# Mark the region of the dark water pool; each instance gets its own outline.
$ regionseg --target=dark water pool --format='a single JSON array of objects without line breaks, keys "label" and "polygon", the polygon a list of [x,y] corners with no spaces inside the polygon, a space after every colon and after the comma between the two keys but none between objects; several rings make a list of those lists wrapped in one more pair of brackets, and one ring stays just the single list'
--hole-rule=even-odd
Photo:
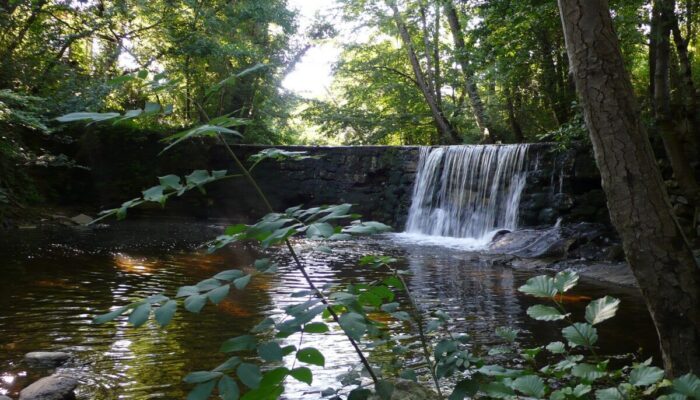
[{"label": "dark water pool", "polygon": [[[128,326],[124,317],[111,324],[98,326],[91,323],[92,316],[133,299],[165,291],[172,293],[178,286],[193,284],[222,270],[246,266],[259,255],[255,248],[240,247],[209,255],[196,249],[198,244],[222,231],[222,226],[173,221],[148,222],[128,221],[100,229],[53,228],[2,233],[0,246],[0,394],[17,395],[20,389],[50,371],[34,369],[23,362],[23,355],[31,351],[68,351],[75,359],[59,369],[80,379],[78,399],[183,399],[189,387],[180,381],[188,372],[213,368],[227,357],[217,351],[222,341],[244,333],[267,316],[276,315],[293,300],[289,294],[305,287],[300,275],[292,268],[285,252],[273,250],[271,256],[281,264],[278,276],[254,279],[244,292],[233,291],[219,307],[208,305],[200,315],[182,313],[164,330],[151,321],[139,329]],[[455,319],[453,331],[470,333],[476,346],[495,343],[494,328],[507,325],[521,329],[525,344],[544,344],[559,338],[557,325],[531,321],[524,312],[535,301],[519,294],[516,288],[534,274],[491,265],[474,254],[437,246],[421,246],[390,235],[336,244],[334,254],[308,253],[315,245],[305,241],[295,241],[316,283],[348,283],[377,278],[381,273],[357,265],[358,254],[388,253],[401,259],[400,267],[414,272],[408,282],[425,313],[439,307]],[[634,352],[641,348],[644,355],[656,355],[656,337],[647,312],[637,291],[584,280],[566,301],[579,318],[588,298],[610,294],[623,299],[618,317],[600,326],[602,352],[611,353]],[[304,345],[318,347],[327,357],[325,369],[315,368],[313,386],[290,383],[286,398],[319,398],[321,389],[337,386],[336,377],[358,361],[342,335],[337,331],[322,335],[308,335]],[[399,332],[407,331],[408,327],[396,321],[392,328]],[[379,351],[371,351],[369,357],[383,357]],[[290,337],[290,344],[298,344],[299,337]]]}]

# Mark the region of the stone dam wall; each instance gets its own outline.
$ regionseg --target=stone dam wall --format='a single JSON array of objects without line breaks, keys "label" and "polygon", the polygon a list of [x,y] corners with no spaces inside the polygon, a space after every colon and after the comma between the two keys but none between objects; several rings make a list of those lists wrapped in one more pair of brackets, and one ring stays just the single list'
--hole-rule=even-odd
[{"label": "stone dam wall", "polygon": [[[291,151],[304,151],[314,158],[297,161],[264,161],[254,169],[254,175],[276,209],[299,205],[310,206],[345,202],[355,204],[354,210],[366,219],[378,220],[392,225],[397,230],[403,229],[408,213],[419,157],[420,147],[401,146],[317,147],[313,146],[274,146]],[[234,174],[235,168],[223,146],[210,142],[194,141],[162,156],[157,155],[163,146],[156,135],[133,137],[112,134],[95,133],[85,135],[75,158],[91,169],[77,171],[80,183],[67,188],[60,183],[76,181],[65,176],[43,177],[46,182],[53,182],[58,204],[86,206],[95,210],[114,207],[129,199],[139,196],[140,191],[157,183],[157,176],[169,174],[185,175],[196,169],[218,170],[227,169]],[[551,225],[561,218],[566,222],[608,222],[608,215],[597,169],[589,151],[581,148],[560,152],[550,144],[532,144],[528,154],[528,180],[520,203],[520,225],[525,227]],[[169,202],[164,210],[157,206],[134,212],[142,214],[251,220],[265,214],[265,210],[250,185],[244,179],[232,179],[208,185],[206,195],[193,191]],[[270,146],[233,145],[234,152],[243,160]]]}]

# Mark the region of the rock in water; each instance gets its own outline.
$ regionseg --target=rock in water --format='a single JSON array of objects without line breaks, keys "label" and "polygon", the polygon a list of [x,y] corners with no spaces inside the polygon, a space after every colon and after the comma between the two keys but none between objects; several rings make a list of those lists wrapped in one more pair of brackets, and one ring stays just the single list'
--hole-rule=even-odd
[{"label": "rock in water", "polygon": [[74,391],[78,383],[77,380],[70,377],[58,375],[51,375],[51,376],[43,378],[33,383],[29,386],[23,389],[20,393],[19,400],[69,400],[75,398]]},{"label": "rock in water", "polygon": [[[433,391],[411,380],[399,379],[393,382],[394,390],[391,396],[391,400],[437,400],[438,398],[437,394]],[[381,400],[378,394],[372,394],[367,400]]]},{"label": "rock in water", "polygon": [[60,365],[66,362],[70,357],[69,353],[61,352],[30,352],[25,355],[25,359],[28,363],[41,366],[48,367],[55,367]]}]

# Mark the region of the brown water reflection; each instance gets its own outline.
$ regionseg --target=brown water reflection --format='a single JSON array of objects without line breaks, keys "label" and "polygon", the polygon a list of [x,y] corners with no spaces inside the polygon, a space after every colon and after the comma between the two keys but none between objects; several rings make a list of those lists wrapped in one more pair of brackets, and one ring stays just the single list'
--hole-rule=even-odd
[{"label": "brown water reflection", "polygon": [[[209,255],[195,249],[200,242],[218,233],[222,227],[198,223],[148,222],[129,221],[106,229],[25,231],[3,237],[0,246],[0,273],[2,288],[0,300],[0,393],[15,395],[26,384],[49,372],[30,368],[21,361],[26,352],[40,350],[62,350],[75,355],[75,359],[60,369],[80,379],[79,399],[183,399],[187,389],[180,379],[189,372],[218,365],[226,356],[217,353],[220,342],[247,331],[266,316],[277,315],[291,302],[290,293],[305,286],[301,276],[292,269],[284,252],[272,252],[271,257],[281,264],[280,275],[253,280],[245,291],[232,290],[228,298],[218,307],[207,306],[201,315],[179,314],[165,330],[150,322],[138,330],[128,326],[125,319],[101,327],[89,323],[94,315],[133,299],[166,291],[172,292],[180,285],[192,284],[221,270],[248,265],[257,255],[256,248],[242,247]],[[534,301],[519,294],[516,289],[532,274],[493,266],[476,256],[443,248],[399,243],[392,236],[338,244],[333,255],[307,254],[315,245],[302,241],[294,243],[305,256],[310,272],[318,284],[368,281],[380,277],[380,273],[357,266],[358,253],[389,253],[402,259],[401,267],[413,271],[409,284],[425,313],[438,308],[448,311],[455,321],[452,331],[469,333],[477,346],[495,343],[494,328],[508,324],[523,330],[526,343],[545,344],[558,337],[556,325],[531,322],[524,312]],[[612,294],[623,299],[619,317],[601,326],[601,347],[604,352],[631,352],[643,347],[646,354],[654,354],[656,338],[647,313],[636,291],[584,282],[578,290],[564,299],[575,313],[581,313],[588,297]],[[313,386],[289,384],[289,398],[318,398],[320,390],[337,385],[335,377],[357,363],[355,356],[341,333],[335,330],[327,334],[308,336],[304,343],[318,348],[327,355],[327,369],[316,368]],[[393,330],[409,334],[406,324],[387,319]],[[375,361],[390,357],[382,348],[369,352]],[[299,337],[292,336],[288,342],[298,345]]]}]

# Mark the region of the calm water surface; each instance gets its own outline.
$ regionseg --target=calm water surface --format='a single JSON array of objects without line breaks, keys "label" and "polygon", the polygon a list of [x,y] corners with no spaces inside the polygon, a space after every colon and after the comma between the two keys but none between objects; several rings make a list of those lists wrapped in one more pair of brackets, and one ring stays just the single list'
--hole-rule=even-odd
[{"label": "calm water surface", "polygon": [[[260,253],[253,247],[231,248],[209,256],[196,248],[200,243],[222,231],[223,226],[175,221],[148,222],[128,221],[105,228],[60,228],[5,232],[0,240],[0,393],[16,396],[21,388],[52,371],[36,369],[22,362],[24,354],[31,351],[68,351],[75,358],[58,370],[79,378],[78,399],[184,399],[189,386],[180,383],[183,376],[192,371],[211,369],[227,358],[217,350],[223,340],[245,333],[265,317],[279,315],[293,300],[289,294],[305,287],[300,275],[293,269],[285,252],[274,250],[269,255],[281,265],[279,275],[255,278],[244,292],[233,290],[220,306],[207,305],[201,314],[179,313],[167,329],[160,329],[152,320],[138,330],[127,325],[126,317],[102,326],[92,324],[90,319],[114,306],[157,293],[173,294],[177,287],[196,283],[225,269],[247,267]],[[516,288],[534,274],[491,265],[474,254],[433,245],[417,245],[391,235],[335,244],[333,255],[309,253],[315,244],[301,240],[295,242],[317,284],[368,281],[382,276],[379,272],[356,265],[359,254],[375,253],[392,254],[401,260],[400,268],[412,271],[409,284],[425,313],[440,307],[455,319],[453,331],[471,334],[475,347],[495,343],[494,329],[505,324],[519,328],[526,344],[540,345],[559,338],[557,325],[531,321],[524,312],[535,301],[519,294]],[[579,318],[588,298],[610,294],[623,299],[618,317],[600,326],[602,352],[612,353],[643,351],[644,355],[656,355],[656,338],[651,322],[637,291],[584,281],[567,301]],[[339,386],[336,377],[358,362],[344,336],[337,331],[322,335],[306,335],[303,345],[317,347],[327,356],[325,369],[315,368],[313,386],[290,382],[286,395],[288,399],[319,398],[321,389]],[[409,327],[398,322],[391,322],[393,330],[409,334]],[[368,351],[375,361],[388,357],[379,350]],[[299,336],[289,337],[289,344],[299,345]]]}]

